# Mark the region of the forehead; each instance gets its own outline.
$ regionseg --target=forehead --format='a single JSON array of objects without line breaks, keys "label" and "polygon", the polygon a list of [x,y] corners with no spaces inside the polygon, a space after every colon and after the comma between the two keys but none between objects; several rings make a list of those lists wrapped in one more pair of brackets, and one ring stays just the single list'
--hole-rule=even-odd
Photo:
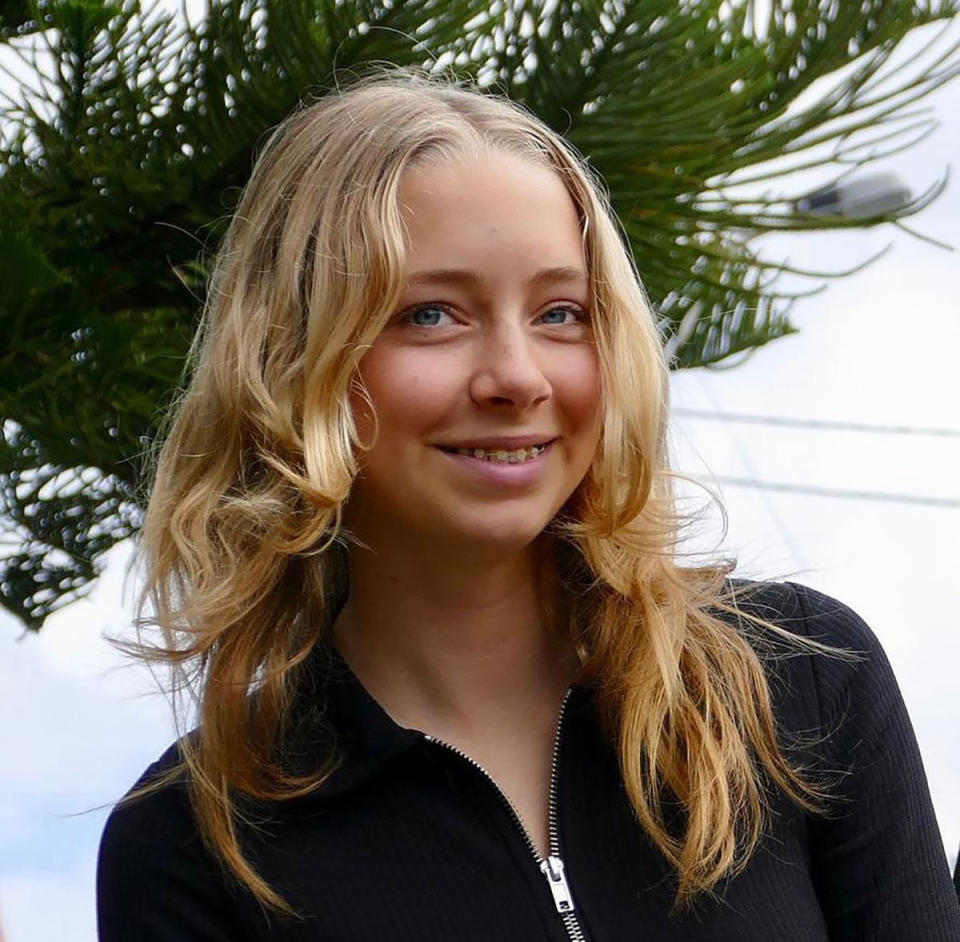
[{"label": "forehead", "polygon": [[586,269],[582,227],[577,206],[558,172],[529,158],[503,153],[433,162],[407,170],[401,181],[399,196],[405,231],[408,270],[426,261],[436,267],[461,267],[468,261],[498,265],[536,261],[539,268]]}]

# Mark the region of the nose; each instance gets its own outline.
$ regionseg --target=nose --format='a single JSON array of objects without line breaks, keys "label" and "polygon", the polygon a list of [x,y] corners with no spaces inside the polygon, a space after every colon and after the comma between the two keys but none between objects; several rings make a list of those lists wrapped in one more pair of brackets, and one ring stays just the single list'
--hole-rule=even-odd
[{"label": "nose", "polygon": [[471,396],[476,403],[524,411],[549,398],[552,392],[552,386],[545,373],[533,339],[526,336],[518,325],[492,331],[479,352],[470,385]]}]

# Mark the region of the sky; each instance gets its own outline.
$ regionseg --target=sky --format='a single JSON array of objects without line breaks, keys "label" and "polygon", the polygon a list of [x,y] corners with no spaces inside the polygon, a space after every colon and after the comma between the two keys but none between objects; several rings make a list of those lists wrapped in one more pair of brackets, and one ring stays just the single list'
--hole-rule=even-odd
[{"label": "sky", "polygon": [[[948,855],[954,858],[960,841],[960,704],[956,695],[960,639],[957,623],[960,545],[960,435],[845,430],[694,417],[690,411],[913,428],[960,430],[956,359],[960,344],[960,274],[956,255],[885,226],[875,230],[767,238],[763,254],[814,269],[839,270],[890,246],[883,259],[796,306],[792,319],[800,332],[758,351],[732,369],[687,371],[673,376],[671,441],[677,466],[720,494],[730,521],[724,536],[716,506],[697,486],[684,487],[684,506],[700,514],[689,549],[736,556],[743,576],[793,578],[835,596],[857,610],[875,630],[891,660],[917,733]],[[127,664],[106,642],[103,635],[129,633],[129,598],[124,599],[124,571],[130,548],[119,546],[91,595],[51,618],[40,636],[26,636],[12,619],[0,614],[0,756],[0,920],[7,942],[89,942],[95,938],[94,879],[97,843],[109,803],[119,797],[174,736],[168,706],[143,668]],[[955,162],[960,146],[960,81],[929,98],[942,125],[916,148],[884,163],[920,192]],[[913,221],[913,227],[943,242],[959,242],[960,188],[954,180],[940,200]],[[744,479],[793,488],[906,496],[895,501],[746,487]],[[914,498],[952,499],[954,506],[924,504]]]}]

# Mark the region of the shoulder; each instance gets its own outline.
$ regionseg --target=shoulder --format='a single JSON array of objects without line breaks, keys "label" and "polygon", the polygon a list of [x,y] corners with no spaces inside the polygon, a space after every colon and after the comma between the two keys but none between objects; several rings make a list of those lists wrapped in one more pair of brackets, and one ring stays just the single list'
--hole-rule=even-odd
[{"label": "shoulder", "polygon": [[743,580],[731,580],[729,585],[736,607],[742,612],[771,622],[797,636],[833,647],[864,653],[881,648],[874,633],[862,618],[850,607],[837,599],[802,584],[791,582],[751,582]]},{"label": "shoulder", "polygon": [[[761,582],[731,581],[729,587],[733,605],[740,614],[738,621],[740,629],[761,648],[767,646],[782,653],[815,652],[818,646],[822,647],[823,661],[849,665],[867,664],[874,660],[886,660],[882,647],[875,633],[859,614],[843,602],[809,587],[794,582]],[[762,627],[756,630],[754,618],[768,622],[787,633],[777,636]]]},{"label": "shoulder", "polygon": [[774,583],[732,582],[731,587],[736,608],[744,614],[767,621],[789,633],[781,636],[749,624],[749,619],[740,618],[741,627],[761,657],[781,708],[786,711],[803,709],[806,717],[820,727],[832,727],[840,720],[866,719],[871,713],[887,712],[892,703],[900,703],[899,690],[887,657],[875,633],[859,614],[843,602],[809,587],[793,582]]},{"label": "shoulder", "polygon": [[[750,587],[739,607],[791,632],[800,642],[775,642],[776,653],[766,656],[762,640],[758,649],[766,669],[779,726],[790,758],[828,796],[822,813],[806,816],[810,871],[832,939],[955,939],[960,919],[915,735],[894,674],[877,636],[857,613],[840,601],[801,585],[785,583]],[[811,649],[806,640],[829,646],[827,650]]]},{"label": "shoulder", "polygon": [[116,805],[107,820],[101,844],[101,852],[121,850],[130,843],[148,839],[157,835],[170,835],[177,832],[193,832],[193,820],[185,778],[182,773],[164,784],[165,778],[174,774],[181,764],[181,753],[179,741],[171,745],[158,759],[147,767],[130,789]]},{"label": "shoulder", "polygon": [[221,865],[208,853],[196,825],[184,774],[163,781],[180,767],[179,744],[174,744],[155,762],[150,765],[110,813],[102,834],[97,863],[97,902],[99,937],[106,942],[132,938],[182,938],[213,939],[242,938],[231,929],[234,905]]}]

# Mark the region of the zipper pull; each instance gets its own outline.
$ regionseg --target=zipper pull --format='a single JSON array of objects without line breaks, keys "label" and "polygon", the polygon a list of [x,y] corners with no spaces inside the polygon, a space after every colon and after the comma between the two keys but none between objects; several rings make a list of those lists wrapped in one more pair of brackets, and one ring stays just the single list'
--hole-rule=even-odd
[{"label": "zipper pull", "polygon": [[573,898],[564,871],[563,861],[558,856],[550,855],[540,863],[541,872],[546,876],[558,913],[562,914],[572,912],[575,908]]}]

